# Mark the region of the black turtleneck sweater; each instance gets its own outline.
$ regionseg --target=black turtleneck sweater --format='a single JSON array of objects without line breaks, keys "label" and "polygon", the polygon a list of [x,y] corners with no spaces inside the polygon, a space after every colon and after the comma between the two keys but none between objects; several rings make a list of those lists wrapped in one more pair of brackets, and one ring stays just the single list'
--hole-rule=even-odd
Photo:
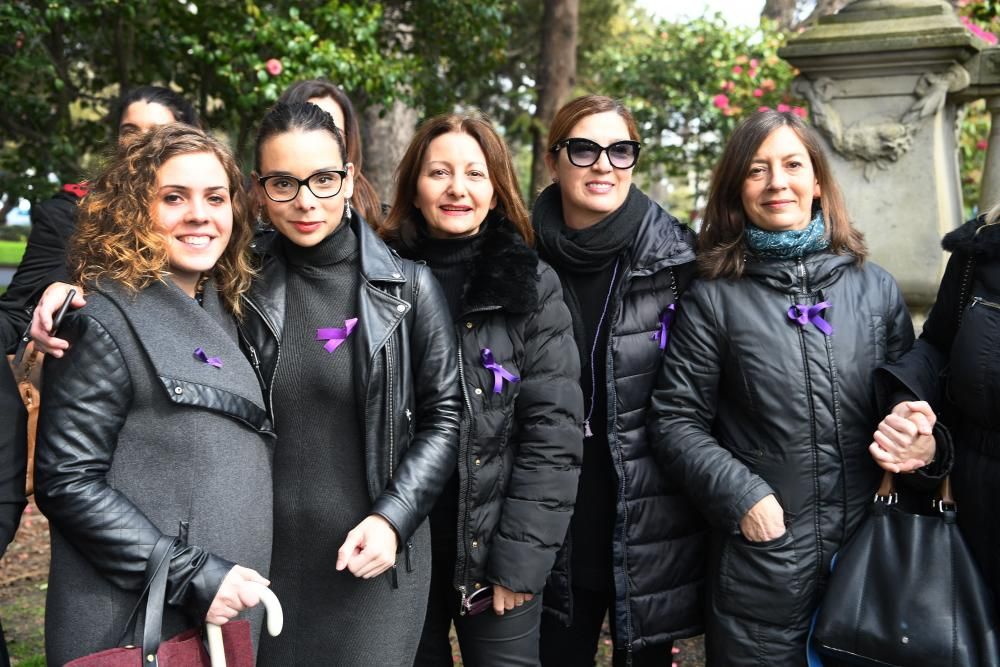
[{"label": "black turtleneck sweater", "polygon": [[[274,457],[274,541],[271,573],[272,587],[280,597],[288,623],[278,638],[262,637],[260,656],[262,665],[320,664],[328,658],[329,634],[353,625],[348,618],[379,613],[367,591],[359,590],[368,583],[334,567],[338,550],[348,532],[369,513],[371,505],[366,482],[364,439],[359,421],[353,365],[356,332],[330,354],[316,337],[318,328],[344,327],[346,319],[356,317],[360,277],[357,236],[345,222],[334,233],[312,248],[299,247],[283,238],[277,239],[287,264],[286,306],[280,353],[273,390],[278,442]],[[339,641],[351,643],[351,636],[344,634]],[[352,607],[342,604],[349,599]]]}]

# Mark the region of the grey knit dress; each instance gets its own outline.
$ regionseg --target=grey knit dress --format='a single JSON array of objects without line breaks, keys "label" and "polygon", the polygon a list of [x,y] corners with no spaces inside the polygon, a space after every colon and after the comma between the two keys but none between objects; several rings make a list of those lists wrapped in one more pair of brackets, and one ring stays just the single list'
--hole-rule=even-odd
[{"label": "grey knit dress", "polygon": [[429,582],[429,539],[426,523],[414,536],[414,572],[408,572],[404,562],[397,565],[398,588],[393,589],[391,573],[367,580],[357,578],[347,570],[335,571],[337,552],[348,532],[372,511],[366,481],[364,443],[352,360],[356,347],[350,335],[331,352],[316,338],[317,328],[345,328],[345,321],[357,316],[357,297],[361,279],[358,257],[358,240],[349,225],[345,224],[314,248],[301,248],[281,239],[287,267],[286,308],[280,359],[275,374],[273,396],[278,443],[274,462],[275,504],[274,544],[271,574],[272,588],[283,602],[287,626],[280,637],[262,639],[259,662],[262,666],[310,665],[381,666],[412,665],[425,613]]}]

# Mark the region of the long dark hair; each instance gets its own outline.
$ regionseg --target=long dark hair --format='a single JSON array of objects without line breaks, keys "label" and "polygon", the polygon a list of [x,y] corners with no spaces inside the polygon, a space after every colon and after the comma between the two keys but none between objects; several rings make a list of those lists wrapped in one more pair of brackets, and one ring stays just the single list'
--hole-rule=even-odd
[{"label": "long dark hair", "polygon": [[171,113],[176,121],[200,129],[204,129],[200,118],[192,104],[176,92],[166,87],[147,85],[128,90],[119,100],[114,107],[114,132],[116,136],[123,116],[130,105],[140,101],[158,104],[167,108]]},{"label": "long dark hair", "polygon": [[863,234],[851,225],[841,191],[835,180],[817,135],[794,113],[769,110],[755,113],[737,127],[729,139],[713,174],[704,220],[698,238],[698,266],[705,278],[738,278],[742,275],[746,250],[744,234],[747,218],[742,202],[742,191],[754,156],[759,148],[773,132],[786,126],[796,134],[806,149],[821,192],[820,203],[832,251],[839,254],[853,254],[860,264],[868,256]]},{"label": "long dark hair", "polygon": [[344,113],[344,126],[343,130],[347,147],[346,160],[354,165],[354,189],[352,200],[355,207],[372,227],[377,229],[383,218],[381,201],[376,191],[363,173],[363,149],[359,121],[351,100],[340,87],[325,79],[311,79],[298,81],[290,85],[278,99],[278,103],[291,104],[303,104],[312,99],[328,97],[334,100]]},{"label": "long dark hair", "polygon": [[452,132],[467,134],[477,141],[485,156],[487,170],[497,201],[497,213],[508,220],[529,245],[533,245],[534,235],[527,210],[520,196],[516,173],[508,148],[493,126],[488,117],[480,112],[442,114],[425,121],[417,131],[396,170],[396,194],[389,214],[379,231],[386,240],[399,240],[406,243],[415,236],[416,225],[425,223],[422,213],[415,206],[417,187],[425,155],[430,144],[437,137]]}]

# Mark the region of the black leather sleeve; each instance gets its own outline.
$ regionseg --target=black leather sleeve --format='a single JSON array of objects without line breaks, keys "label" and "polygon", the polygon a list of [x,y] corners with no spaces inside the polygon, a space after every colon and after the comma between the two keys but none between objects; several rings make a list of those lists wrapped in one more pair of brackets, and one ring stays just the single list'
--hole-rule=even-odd
[{"label": "black leather sleeve", "polygon": [[426,266],[415,265],[412,321],[409,344],[414,381],[415,427],[413,437],[389,484],[373,505],[373,513],[383,516],[394,527],[402,541],[406,541],[429,513],[442,489],[456,468],[460,412],[460,399],[456,342],[448,307],[440,287]]},{"label": "black leather sleeve", "polygon": [[[59,333],[71,343],[70,351],[61,359],[47,358],[44,368],[44,397],[40,413],[36,447],[36,502],[52,523],[101,574],[125,590],[139,590],[143,585],[146,562],[161,532],[129,498],[108,484],[106,478],[115,453],[118,436],[128,415],[133,394],[128,368],[111,334],[96,320],[80,312],[68,315]],[[199,548],[177,544],[172,555],[168,583],[169,603],[187,606],[202,619],[231,564]]]},{"label": "black leather sleeve", "polygon": [[576,498],[583,453],[583,397],[579,381],[580,373],[579,356],[572,334],[572,320],[563,299],[559,280],[551,268],[545,267],[539,285],[539,308],[529,316],[524,329],[524,352],[519,391],[514,408],[518,436],[517,451],[502,507],[498,530],[491,543],[487,575],[490,581],[517,592],[540,593],[554,563],[556,554],[565,539]]},{"label": "black leather sleeve", "polygon": [[24,493],[26,466],[26,412],[9,365],[4,361],[0,361],[0,557],[5,551],[7,546],[13,538],[18,527],[21,514],[26,504]]},{"label": "black leather sleeve", "polygon": [[69,280],[66,264],[67,242],[75,227],[76,198],[67,194],[60,194],[54,198],[34,205],[31,212],[32,225],[24,255],[6,292],[0,298],[0,342],[8,353],[12,353],[16,347],[20,337],[30,323],[31,311],[44,288],[56,280]]}]

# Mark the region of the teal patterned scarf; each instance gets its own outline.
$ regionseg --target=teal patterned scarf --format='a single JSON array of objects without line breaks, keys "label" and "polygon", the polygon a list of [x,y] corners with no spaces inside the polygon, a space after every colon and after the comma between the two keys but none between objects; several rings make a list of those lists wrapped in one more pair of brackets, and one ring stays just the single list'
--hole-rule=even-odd
[{"label": "teal patterned scarf", "polygon": [[784,259],[795,259],[828,248],[830,244],[829,239],[825,235],[825,227],[822,212],[818,210],[808,226],[800,230],[776,231],[764,230],[747,221],[745,231],[746,240],[750,249],[761,256]]}]

